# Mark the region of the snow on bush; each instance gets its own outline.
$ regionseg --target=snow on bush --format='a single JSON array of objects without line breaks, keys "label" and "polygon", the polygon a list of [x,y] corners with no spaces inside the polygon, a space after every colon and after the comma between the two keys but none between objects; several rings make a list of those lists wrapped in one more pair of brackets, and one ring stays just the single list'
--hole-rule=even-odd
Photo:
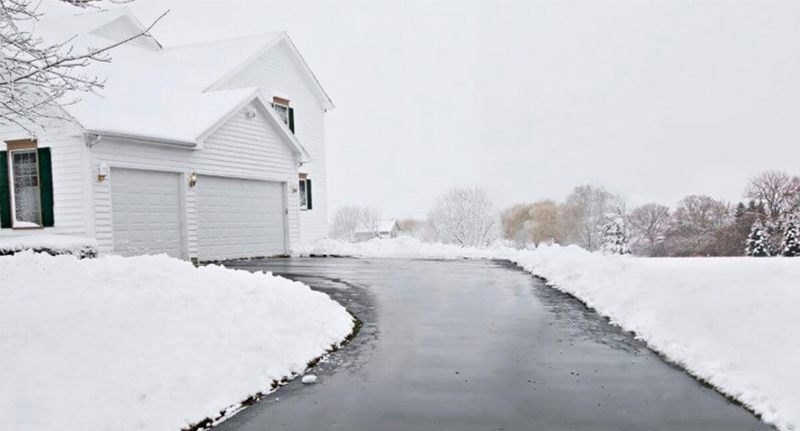
[{"label": "snow on bush", "polygon": [[101,430],[153,430],[176,431],[207,417],[216,418],[221,411],[260,391],[269,390],[272,381],[305,370],[308,361],[319,356],[350,333],[353,328],[352,318],[340,304],[304,285],[269,274],[236,271],[217,266],[195,268],[189,263],[162,256],[125,257],[107,256],[88,260],[26,252],[0,258],[0,350],[0,429],[23,431],[70,429],[86,431]]},{"label": "snow on bush", "polygon": [[588,252],[576,246],[552,246],[529,250],[502,248],[473,249],[439,244],[425,244],[407,237],[393,240],[377,240],[356,244],[344,244],[325,240],[307,252],[365,257],[436,258],[493,258],[510,260],[535,275],[545,278],[554,287],[577,297],[621,327],[634,333],[668,358],[742,403],[782,430],[800,429],[800,343],[795,342],[800,330],[797,308],[800,303],[800,259],[788,258],[760,259],[742,257],[734,258],[640,258],[629,256],[609,256]]},{"label": "snow on bush", "polygon": [[97,257],[98,253],[96,241],[87,238],[39,233],[36,234],[7,237],[0,238],[0,256],[12,255],[22,251],[30,250],[39,253],[45,253],[53,255],[72,255],[81,258]]}]

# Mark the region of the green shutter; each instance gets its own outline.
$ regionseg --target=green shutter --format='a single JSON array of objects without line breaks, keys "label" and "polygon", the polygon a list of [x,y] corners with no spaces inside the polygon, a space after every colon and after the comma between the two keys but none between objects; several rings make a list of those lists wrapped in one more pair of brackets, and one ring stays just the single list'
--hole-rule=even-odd
[{"label": "green shutter", "polygon": [[39,172],[42,220],[43,227],[50,227],[54,226],[54,213],[53,209],[54,205],[53,192],[52,169],[51,155],[50,148],[40,148],[38,151]]},{"label": "green shutter", "polygon": [[9,181],[8,168],[8,153],[4,151],[0,153],[0,228],[12,228],[11,213],[11,207]]},{"label": "green shutter", "polygon": [[288,115],[289,123],[288,125],[291,131],[294,133],[295,131],[294,112],[294,108],[288,108]]},{"label": "green shutter", "polygon": [[307,209],[310,210],[312,209],[312,184],[310,179],[306,179],[306,197]]}]

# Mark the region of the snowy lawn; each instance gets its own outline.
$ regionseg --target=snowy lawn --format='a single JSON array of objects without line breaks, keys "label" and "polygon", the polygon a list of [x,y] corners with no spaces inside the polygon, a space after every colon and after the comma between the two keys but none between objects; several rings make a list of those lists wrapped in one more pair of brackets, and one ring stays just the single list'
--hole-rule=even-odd
[{"label": "snowy lawn", "polygon": [[103,430],[177,431],[207,417],[216,418],[222,411],[260,391],[269,391],[273,381],[305,370],[307,362],[343,340],[353,329],[353,319],[338,303],[304,285],[269,274],[255,274],[212,266],[197,268],[188,263],[162,256],[128,258],[109,256],[81,261],[71,256],[52,256],[26,252],[0,259],[0,429],[20,431],[65,429],[86,431]]},{"label": "snowy lawn", "polygon": [[625,329],[631,331],[668,358],[742,403],[782,430],[800,430],[800,275],[800,258],[639,258],[627,256],[610,257],[587,252],[577,247],[543,247],[534,251],[521,251],[505,248],[479,250],[423,243],[406,237],[393,240],[376,240],[354,244],[326,240],[303,252],[307,254],[370,257],[439,258],[495,258],[513,261],[532,274],[546,278],[551,285],[577,297]]}]

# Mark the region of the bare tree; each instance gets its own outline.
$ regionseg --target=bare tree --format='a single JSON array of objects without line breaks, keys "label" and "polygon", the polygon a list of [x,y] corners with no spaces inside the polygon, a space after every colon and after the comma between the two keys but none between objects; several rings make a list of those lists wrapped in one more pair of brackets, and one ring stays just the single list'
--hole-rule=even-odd
[{"label": "bare tree", "polygon": [[523,247],[530,243],[537,245],[547,242],[561,242],[561,237],[559,229],[559,205],[555,202],[548,199],[530,204],[518,204],[504,210],[501,215],[504,238],[515,241],[518,247]]},{"label": "bare tree", "polygon": [[330,230],[331,237],[352,242],[360,240],[370,239],[378,236],[381,222],[381,214],[379,210],[372,208],[352,205],[338,208],[334,214]]},{"label": "bare tree", "polygon": [[360,207],[356,206],[346,206],[338,208],[334,214],[330,230],[331,237],[348,241],[355,241],[356,237],[356,232],[361,221],[361,216],[362,212]]},{"label": "bare tree", "polygon": [[590,251],[597,250],[602,244],[602,230],[607,218],[607,213],[616,213],[624,216],[624,206],[621,200],[608,192],[604,188],[588,185],[583,185],[575,188],[564,204],[562,218],[562,233],[566,242],[576,244]]},{"label": "bare tree", "polygon": [[362,207],[360,210],[359,224],[356,232],[362,235],[362,239],[370,239],[379,235],[381,220],[381,213],[378,209],[366,207]]},{"label": "bare tree", "polygon": [[670,209],[666,206],[654,203],[650,203],[638,207],[632,210],[628,218],[628,222],[633,241],[634,249],[638,253],[653,256],[656,252],[657,247],[664,239],[670,224]]},{"label": "bare tree", "polygon": [[498,222],[498,217],[488,196],[483,190],[475,188],[455,188],[446,193],[439,198],[429,213],[428,218],[431,227],[437,240],[447,243],[453,243],[465,247],[479,247],[488,245],[497,238]]},{"label": "bare tree", "polygon": [[[94,62],[110,62],[109,52],[115,48],[147,34],[167,13],[163,14],[143,31],[126,39],[100,47],[76,48],[73,44],[75,36],[63,41],[45,41],[34,33],[36,23],[42,15],[38,10],[40,1],[26,0],[0,0],[0,125],[16,125],[33,136],[36,129],[43,129],[49,120],[73,120],[59,108],[78,102],[80,93],[95,92],[103,88],[104,82],[101,78],[87,73],[86,68]],[[95,4],[94,0],[64,0],[81,8]]]},{"label": "bare tree", "polygon": [[785,172],[772,170],[761,173],[750,180],[745,190],[745,197],[751,199],[763,202],[769,218],[774,221],[777,220],[793,210],[795,210],[800,203],[800,177],[795,176],[791,176]]},{"label": "bare tree", "polygon": [[728,203],[714,199],[708,196],[692,195],[681,200],[674,211],[668,235],[670,254],[680,256],[702,256],[719,254],[714,250],[716,238],[732,220],[731,213],[731,208]]}]

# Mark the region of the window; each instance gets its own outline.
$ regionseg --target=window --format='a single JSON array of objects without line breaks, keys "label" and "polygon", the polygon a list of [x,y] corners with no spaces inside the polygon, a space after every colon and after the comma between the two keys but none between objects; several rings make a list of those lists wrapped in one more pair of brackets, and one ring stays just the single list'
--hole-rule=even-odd
[{"label": "window", "polygon": [[10,153],[11,169],[11,191],[13,198],[14,227],[42,227],[41,208],[41,196],[39,184],[39,175],[37,151],[33,149],[13,151]]},{"label": "window", "polygon": [[299,194],[300,210],[312,210],[312,196],[311,179],[307,178],[307,174],[300,174],[299,181]]},{"label": "window", "polygon": [[49,148],[38,148],[37,140],[22,140],[6,141],[6,151],[0,151],[0,228],[37,228],[54,226],[54,209],[51,152]]},{"label": "window", "polygon": [[289,106],[290,100],[278,97],[273,97],[272,107],[278,115],[279,118],[288,126],[290,130],[294,133],[295,129],[294,120],[294,109]]}]

